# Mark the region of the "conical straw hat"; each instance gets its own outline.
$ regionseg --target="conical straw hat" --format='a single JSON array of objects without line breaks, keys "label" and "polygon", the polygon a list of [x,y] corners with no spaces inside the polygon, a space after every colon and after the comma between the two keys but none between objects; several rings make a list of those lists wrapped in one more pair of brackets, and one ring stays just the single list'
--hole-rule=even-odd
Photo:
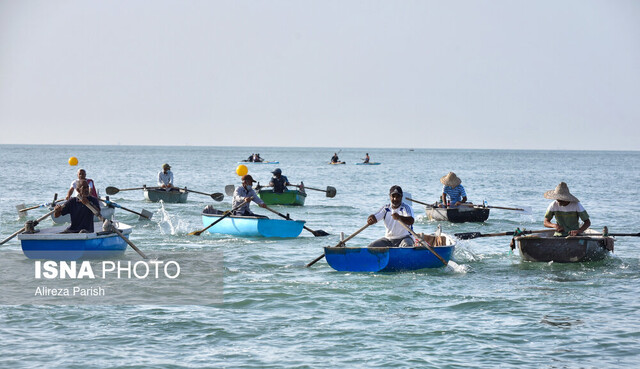
[{"label": "conical straw hat", "polygon": [[544,197],[548,199],[560,200],[564,201],[575,202],[579,202],[579,199],[574,196],[570,193],[567,185],[565,182],[561,182],[555,189],[556,190],[551,190],[544,193]]},{"label": "conical straw hat", "polygon": [[443,185],[448,186],[452,188],[454,188],[461,184],[461,180],[457,177],[455,173],[451,172],[450,172],[445,176],[443,176],[440,180],[440,181]]}]

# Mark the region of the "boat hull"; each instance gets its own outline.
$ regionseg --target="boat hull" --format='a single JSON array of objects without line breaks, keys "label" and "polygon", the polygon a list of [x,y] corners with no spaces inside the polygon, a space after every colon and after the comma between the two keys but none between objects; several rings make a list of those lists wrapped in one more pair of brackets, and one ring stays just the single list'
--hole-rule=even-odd
[{"label": "boat hull", "polygon": [[[112,219],[115,212],[115,208],[103,206],[104,205],[100,204],[100,212],[102,216],[106,219]],[[50,217],[54,224],[62,224],[71,222],[71,217],[69,213],[63,216],[55,217],[52,213]],[[93,222],[100,222],[100,219],[94,216]],[[53,210],[53,208],[49,208],[49,210]]]},{"label": "boat hull", "polygon": [[183,190],[176,190],[168,191],[156,189],[143,189],[144,193],[145,199],[151,202],[158,202],[162,200],[165,203],[187,203],[188,192]]},{"label": "boat hull", "polygon": [[[63,226],[42,229],[40,232],[30,234],[24,233],[18,235],[24,255],[30,259],[67,260],[111,258],[122,256],[128,245],[120,236],[113,232],[109,233],[104,232],[92,233],[60,233],[67,227]],[[128,237],[132,230],[131,226],[119,222],[118,228],[125,237]],[[102,230],[102,223],[98,222],[93,224],[96,230]]]},{"label": "boat hull", "polygon": [[[324,249],[327,262],[332,268],[338,271],[351,272],[394,272],[411,271],[429,268],[439,268],[445,265],[430,251],[424,247],[405,248],[391,247],[325,247]],[[434,251],[445,260],[448,262],[452,256],[456,245],[454,240],[447,236],[448,241],[446,245],[433,247]]]},{"label": "boat hull", "polygon": [[378,162],[371,162],[367,163],[355,163],[355,165],[379,165],[382,163]]},{"label": "boat hull", "polygon": [[610,237],[594,236],[583,235],[574,237],[553,237],[553,232],[547,233],[515,237],[515,241],[523,260],[534,262],[552,262],[565,263],[595,261],[602,260],[611,252],[606,248],[608,242],[613,249],[614,239]]},{"label": "boat hull", "polygon": [[[230,216],[223,219],[212,227],[208,228],[208,232],[216,234],[225,234],[243,237],[264,237],[287,238],[294,238],[301,234],[305,221],[286,220],[240,216]],[[202,213],[203,226],[208,226],[220,218],[223,214],[212,214]]]},{"label": "boat hull", "polygon": [[346,162],[339,161],[341,162],[329,162],[330,165],[337,165],[346,164]]},{"label": "boat hull", "polygon": [[282,193],[274,193],[273,190],[260,190],[257,195],[264,201],[266,205],[297,205],[301,206],[304,205],[306,197],[306,193],[295,190],[288,190]]},{"label": "boat hull", "polygon": [[442,221],[449,221],[453,223],[474,222],[483,222],[487,220],[489,216],[490,209],[483,207],[464,207],[453,208],[442,208],[424,207],[429,220]]}]

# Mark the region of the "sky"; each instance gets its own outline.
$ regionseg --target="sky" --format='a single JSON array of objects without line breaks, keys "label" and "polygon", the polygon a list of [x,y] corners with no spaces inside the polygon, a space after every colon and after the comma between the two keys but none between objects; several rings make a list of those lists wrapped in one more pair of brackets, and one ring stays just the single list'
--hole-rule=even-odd
[{"label": "sky", "polygon": [[403,148],[640,150],[640,0],[534,0],[373,1],[326,0],[318,1],[176,1],[154,0],[75,1],[0,0],[0,144],[258,146]]}]

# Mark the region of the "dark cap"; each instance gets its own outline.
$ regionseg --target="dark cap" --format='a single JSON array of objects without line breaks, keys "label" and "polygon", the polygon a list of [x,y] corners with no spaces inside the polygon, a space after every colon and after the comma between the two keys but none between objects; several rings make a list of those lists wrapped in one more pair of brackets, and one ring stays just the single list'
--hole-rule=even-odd
[{"label": "dark cap", "polygon": [[401,187],[397,185],[395,185],[391,187],[389,193],[390,195],[398,193],[397,194],[403,195],[403,191]]},{"label": "dark cap", "polygon": [[245,175],[241,177],[242,181],[248,180],[248,181],[252,183],[257,181],[253,180],[253,179],[251,175],[245,174],[247,175]]},{"label": "dark cap", "polygon": [[274,174],[281,174],[282,172],[280,168],[277,168],[273,171],[271,172]]}]

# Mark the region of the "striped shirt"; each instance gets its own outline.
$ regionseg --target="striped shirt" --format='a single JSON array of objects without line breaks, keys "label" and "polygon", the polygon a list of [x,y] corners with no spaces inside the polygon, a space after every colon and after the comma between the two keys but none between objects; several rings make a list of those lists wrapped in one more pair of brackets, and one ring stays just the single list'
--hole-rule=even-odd
[{"label": "striped shirt", "polygon": [[457,202],[462,200],[462,198],[467,196],[463,186],[459,185],[454,188],[452,188],[448,186],[444,186],[443,189],[443,193],[447,195],[449,198],[450,203],[452,206]]},{"label": "striped shirt", "polygon": [[564,228],[564,232],[561,233],[557,232],[553,235],[560,236],[564,236],[568,235],[569,231],[576,230],[580,228],[579,220],[585,221],[589,219],[589,215],[584,208],[579,202],[571,202],[566,206],[561,206],[557,200],[550,204],[545,214],[545,218],[550,221],[554,216],[556,219],[556,223]]}]

